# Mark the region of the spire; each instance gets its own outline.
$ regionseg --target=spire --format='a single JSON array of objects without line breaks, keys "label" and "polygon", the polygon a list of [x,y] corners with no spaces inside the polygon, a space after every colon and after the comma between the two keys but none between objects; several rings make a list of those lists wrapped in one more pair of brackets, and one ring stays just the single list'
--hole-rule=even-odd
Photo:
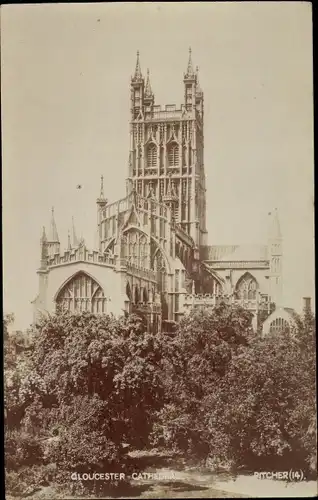
[{"label": "spire", "polygon": [[147,69],[147,77],[145,91],[145,97],[152,97],[153,95],[153,94],[150,82],[149,69]]},{"label": "spire", "polygon": [[46,243],[47,241],[46,231],[44,225],[42,229],[41,243]]},{"label": "spire", "polygon": [[68,251],[72,250],[71,240],[70,231],[68,231],[68,242],[67,249]]},{"label": "spire", "polygon": [[104,181],[103,175],[101,175],[101,180],[100,195],[100,199],[104,199],[104,185],[103,181]]},{"label": "spire", "polygon": [[136,64],[135,71],[134,75],[133,80],[137,81],[142,80],[142,76],[140,64],[139,55],[139,49],[137,52],[137,59]]},{"label": "spire", "polygon": [[47,257],[47,238],[45,228],[43,225],[41,238],[40,242],[41,250],[41,266],[42,268],[45,264],[44,263]]},{"label": "spire", "polygon": [[97,203],[102,206],[106,205],[108,201],[105,197],[104,194],[104,178],[102,174],[101,176],[100,193],[99,197],[97,199]]},{"label": "spire", "polygon": [[190,46],[189,51],[189,56],[187,68],[186,75],[185,73],[185,78],[194,78],[195,76],[193,68],[192,59],[192,51]]},{"label": "spire", "polygon": [[79,243],[76,233],[74,221],[74,217],[72,217],[72,235],[73,243],[72,247],[74,248],[78,247]]},{"label": "spire", "polygon": [[196,66],[196,84],[197,82],[196,93],[198,95],[202,95],[202,90],[200,86],[199,79],[199,68],[200,67]]},{"label": "spire", "polygon": [[59,243],[59,239],[56,225],[55,221],[54,212],[54,207],[52,207],[52,212],[50,228],[49,239],[50,242]]},{"label": "spire", "polygon": [[276,207],[274,211],[274,212],[268,214],[271,216],[270,228],[269,233],[269,238],[273,240],[274,239],[282,239],[282,237],[279,219],[278,213],[278,209]]}]

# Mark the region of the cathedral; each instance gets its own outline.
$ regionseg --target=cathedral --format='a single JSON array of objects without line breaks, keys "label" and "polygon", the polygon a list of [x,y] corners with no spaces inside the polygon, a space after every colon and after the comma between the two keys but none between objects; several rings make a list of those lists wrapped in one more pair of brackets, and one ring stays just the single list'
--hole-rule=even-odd
[{"label": "cathedral", "polygon": [[64,309],[76,312],[87,311],[104,314],[142,313],[147,319],[148,329],[158,331],[181,319],[194,308],[211,307],[221,303],[239,304],[252,312],[254,331],[269,331],[292,322],[292,313],[280,307],[282,292],[282,238],[277,210],[270,214],[270,227],[267,240],[263,245],[243,246],[234,244],[225,246],[209,245],[206,224],[206,195],[204,155],[204,94],[199,83],[198,68],[194,69],[190,48],[187,67],[183,77],[184,94],[182,105],[158,105],[151,87],[149,70],[145,78],[142,72],[138,52],[135,69],[130,82],[131,105],[130,110],[130,145],[125,197],[110,204],[104,195],[103,176],[99,195],[96,201],[98,241],[96,248],[88,249],[83,239],[78,239],[74,228],[68,239],[67,249],[62,253],[53,208],[49,232],[43,229],[40,245],[39,292],[33,303],[35,320],[41,313]]}]

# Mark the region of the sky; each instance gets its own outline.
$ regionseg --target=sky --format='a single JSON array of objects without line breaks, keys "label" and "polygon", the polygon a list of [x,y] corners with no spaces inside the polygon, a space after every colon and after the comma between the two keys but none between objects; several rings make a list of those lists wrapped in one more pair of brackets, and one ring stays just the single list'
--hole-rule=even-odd
[{"label": "sky", "polygon": [[205,102],[205,167],[207,178],[207,224],[210,244],[267,243],[268,212],[278,208],[283,236],[284,258],[283,262],[284,304],[300,310],[302,296],[314,296],[314,232],[312,14],[310,2],[153,3],[5,5],[1,7],[1,66],[3,198],[3,239],[4,311],[16,313],[15,328],[24,329],[32,320],[32,302],[38,291],[39,243],[43,224],[48,228],[51,210],[53,205],[62,250],[67,244],[67,233],[74,215],[78,233],[84,236],[88,246],[93,246],[97,217],[96,205],[101,173],[105,179],[105,194],[110,202],[125,195],[129,141],[130,78],[134,70],[138,49],[143,73],[149,68],[156,104],[181,104],[183,100],[183,74],[186,69],[190,45],[194,66],[198,65]]}]

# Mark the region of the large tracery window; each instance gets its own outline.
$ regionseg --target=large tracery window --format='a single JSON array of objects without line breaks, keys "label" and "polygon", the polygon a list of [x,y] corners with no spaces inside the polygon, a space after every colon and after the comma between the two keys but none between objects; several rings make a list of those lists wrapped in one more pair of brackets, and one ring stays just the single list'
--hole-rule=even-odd
[{"label": "large tracery window", "polygon": [[237,285],[236,290],[236,296],[238,299],[249,300],[254,300],[256,299],[257,287],[257,283],[255,279],[251,274],[247,273],[240,279]]},{"label": "large tracery window", "polygon": [[178,144],[174,143],[173,143],[169,146],[168,151],[168,161],[169,167],[174,167],[179,165],[179,148]]},{"label": "large tracery window", "polygon": [[153,144],[152,144],[148,147],[147,154],[147,167],[149,168],[153,168],[157,166],[157,149],[155,145]]},{"label": "large tracery window", "polygon": [[80,312],[87,311],[95,313],[103,313],[107,312],[106,303],[107,300],[101,287],[95,280],[84,273],[79,273],[66,283],[66,284],[59,293],[55,303],[63,310],[67,310],[71,312]]},{"label": "large tracery window", "polygon": [[288,322],[283,318],[279,317],[277,318],[271,322],[270,326],[270,330],[269,330],[271,334],[275,334],[281,332],[289,332],[290,328],[290,326]]},{"label": "large tracery window", "polygon": [[128,260],[128,262],[134,265],[146,268],[148,266],[149,246],[147,242],[147,237],[143,234],[141,234],[135,231],[127,231],[125,238],[123,241],[123,254],[124,258]]}]

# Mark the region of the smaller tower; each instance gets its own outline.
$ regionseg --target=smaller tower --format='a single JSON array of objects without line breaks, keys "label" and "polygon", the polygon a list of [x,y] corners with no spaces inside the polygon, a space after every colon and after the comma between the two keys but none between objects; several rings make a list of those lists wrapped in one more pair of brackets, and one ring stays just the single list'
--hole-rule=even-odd
[{"label": "smaller tower", "polygon": [[49,256],[53,256],[60,253],[60,243],[56,225],[54,213],[54,207],[52,207],[52,212],[51,216],[50,229],[48,239],[47,241],[48,249]]},{"label": "smaller tower", "polygon": [[268,242],[269,255],[270,269],[270,293],[271,301],[275,303],[277,307],[281,305],[282,297],[282,259],[283,255],[282,242],[282,236],[277,207],[273,213],[269,214],[271,218],[269,231]]}]

